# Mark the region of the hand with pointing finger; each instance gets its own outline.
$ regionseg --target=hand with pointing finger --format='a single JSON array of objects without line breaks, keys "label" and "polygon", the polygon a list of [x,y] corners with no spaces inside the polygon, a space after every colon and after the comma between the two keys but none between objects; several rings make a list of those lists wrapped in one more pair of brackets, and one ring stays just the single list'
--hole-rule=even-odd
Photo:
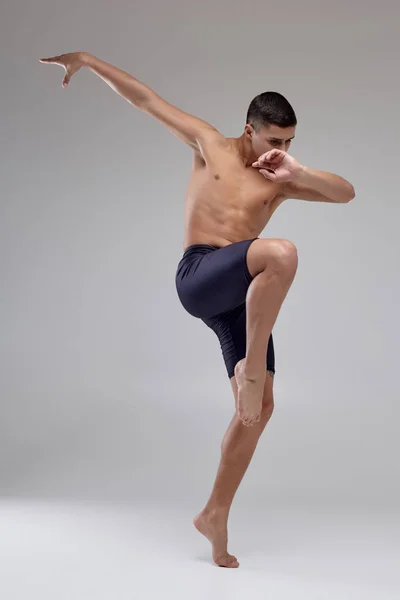
[{"label": "hand with pointing finger", "polygon": [[84,65],[85,53],[83,52],[77,52],[73,53],[63,54],[62,55],[49,58],[41,58],[39,62],[51,64],[56,64],[61,66],[65,68],[66,73],[62,83],[62,87],[65,88],[69,83],[72,76]]},{"label": "hand with pointing finger", "polygon": [[258,168],[261,174],[266,178],[277,183],[293,181],[303,168],[297,160],[285,152],[277,149],[272,149],[259,157],[252,165],[254,168]]}]

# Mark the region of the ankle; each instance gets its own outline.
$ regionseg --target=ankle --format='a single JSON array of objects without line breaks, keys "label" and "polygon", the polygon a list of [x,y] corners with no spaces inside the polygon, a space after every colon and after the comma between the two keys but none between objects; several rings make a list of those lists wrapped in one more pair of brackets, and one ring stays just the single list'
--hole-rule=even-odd
[{"label": "ankle", "polygon": [[253,352],[249,355],[249,354],[244,358],[238,361],[235,367],[235,375],[238,383],[243,378],[249,380],[258,381],[265,370],[265,352],[264,352],[262,360],[260,358],[260,353],[255,354],[255,356]]},{"label": "ankle", "polygon": [[213,503],[214,504],[207,504],[203,510],[202,512],[204,516],[219,516],[223,517],[224,516],[228,517],[230,509],[230,506],[225,505],[221,505]]},{"label": "ankle", "polygon": [[266,374],[265,360],[257,364],[254,360],[250,362],[245,361],[243,367],[243,377],[248,380],[256,382],[263,378]]}]

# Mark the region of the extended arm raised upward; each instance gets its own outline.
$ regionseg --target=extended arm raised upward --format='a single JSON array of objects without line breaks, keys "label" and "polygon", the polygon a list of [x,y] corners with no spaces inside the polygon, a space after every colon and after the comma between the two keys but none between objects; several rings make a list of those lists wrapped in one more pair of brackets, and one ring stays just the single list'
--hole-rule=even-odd
[{"label": "extended arm raised upward", "polygon": [[60,65],[64,67],[66,71],[62,86],[67,87],[73,74],[77,72],[81,67],[87,67],[109,85],[112,89],[129,102],[133,106],[152,116],[169,129],[178,138],[200,153],[206,158],[208,142],[216,143],[225,139],[217,129],[203,120],[183,111],[164,100],[155,91],[126,72],[86,52],[76,52],[48,58],[40,59],[40,62]]}]

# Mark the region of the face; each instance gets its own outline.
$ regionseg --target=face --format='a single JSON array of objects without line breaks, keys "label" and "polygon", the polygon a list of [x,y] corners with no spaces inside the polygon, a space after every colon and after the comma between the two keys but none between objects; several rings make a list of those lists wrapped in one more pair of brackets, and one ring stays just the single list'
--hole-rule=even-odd
[{"label": "face", "polygon": [[288,152],[292,140],[295,136],[295,132],[296,126],[282,128],[275,125],[270,125],[263,127],[258,131],[255,130],[252,125],[246,123],[245,130],[245,135],[251,142],[255,158],[257,158],[268,151],[276,148],[283,151]]}]

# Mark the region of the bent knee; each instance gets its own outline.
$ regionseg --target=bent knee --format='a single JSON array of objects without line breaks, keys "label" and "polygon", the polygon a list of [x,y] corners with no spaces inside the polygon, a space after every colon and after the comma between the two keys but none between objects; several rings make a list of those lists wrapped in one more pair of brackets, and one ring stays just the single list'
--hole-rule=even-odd
[{"label": "bent knee", "polygon": [[274,241],[272,248],[272,257],[276,265],[283,269],[292,271],[297,269],[298,261],[298,257],[297,248],[294,243],[288,240],[282,239],[278,239]]},{"label": "bent knee", "polygon": [[249,249],[248,253],[248,257],[249,268],[253,275],[257,274],[266,269],[272,269],[290,275],[294,275],[297,269],[298,263],[298,259],[297,248],[293,242],[285,239],[260,239],[255,241]]}]

